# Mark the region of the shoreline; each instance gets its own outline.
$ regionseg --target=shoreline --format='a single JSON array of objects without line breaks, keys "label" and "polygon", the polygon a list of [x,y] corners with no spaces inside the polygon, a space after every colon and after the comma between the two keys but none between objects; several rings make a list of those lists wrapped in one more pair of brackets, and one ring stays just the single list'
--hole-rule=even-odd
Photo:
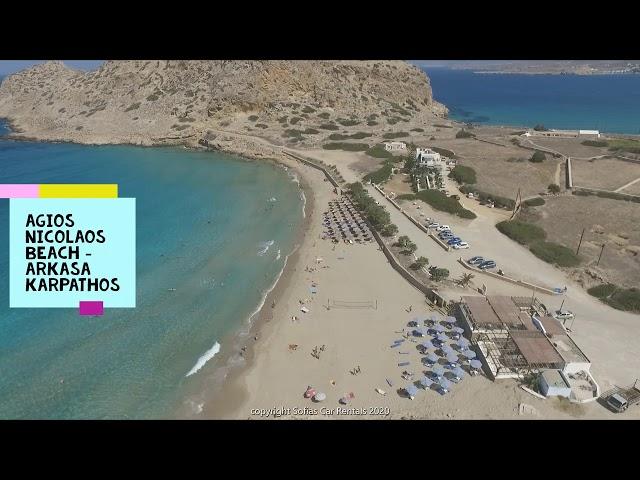
[{"label": "shoreline", "polygon": [[[285,258],[285,264],[272,285],[266,292],[260,305],[244,320],[239,328],[227,335],[218,342],[221,346],[216,364],[210,367],[207,377],[202,379],[201,388],[199,393],[202,397],[196,412],[180,412],[184,407],[184,403],[189,401],[188,395],[183,398],[183,404],[177,408],[174,416],[178,418],[202,418],[200,414],[209,419],[227,419],[233,416],[248,399],[248,392],[238,383],[257,363],[259,342],[265,336],[266,330],[274,319],[271,313],[273,302],[278,303],[288,289],[293,279],[293,275],[300,263],[300,251],[308,240],[307,234],[316,209],[315,196],[304,173],[292,161],[280,159],[271,159],[276,164],[294,171],[298,179],[300,190],[304,196],[304,215],[295,235],[294,248]],[[242,354],[242,347],[246,348]]]}]

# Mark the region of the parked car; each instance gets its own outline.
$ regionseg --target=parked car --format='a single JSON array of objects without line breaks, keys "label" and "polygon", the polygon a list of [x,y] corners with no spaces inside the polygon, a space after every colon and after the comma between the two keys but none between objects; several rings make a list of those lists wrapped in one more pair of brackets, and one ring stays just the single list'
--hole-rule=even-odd
[{"label": "parked car", "polygon": [[459,237],[453,237],[449,239],[448,238],[447,243],[448,245],[452,246],[454,245],[462,242],[462,239]]},{"label": "parked car", "polygon": [[494,268],[497,266],[496,265],[495,261],[491,260],[488,260],[478,265],[478,268],[483,270],[488,269]]},{"label": "parked car", "polygon": [[471,265],[476,265],[481,263],[485,261],[483,257],[479,256],[475,256],[467,260],[467,263]]},{"label": "parked car", "polygon": [[573,313],[567,310],[558,310],[553,313],[553,317],[558,320],[569,320],[574,318],[575,316]]},{"label": "parked car", "polygon": [[435,228],[440,227],[440,224],[436,222],[429,222],[431,223],[427,223],[427,227],[430,228]]},{"label": "parked car", "polygon": [[454,249],[467,249],[469,248],[469,244],[466,242],[461,242],[453,246]]},{"label": "parked car", "polygon": [[447,225],[441,225],[435,229],[439,232],[441,232],[447,230],[451,230],[449,226]]},{"label": "parked car", "polygon": [[442,232],[438,235],[441,239],[453,237],[454,236],[453,232],[449,231],[446,231]]}]

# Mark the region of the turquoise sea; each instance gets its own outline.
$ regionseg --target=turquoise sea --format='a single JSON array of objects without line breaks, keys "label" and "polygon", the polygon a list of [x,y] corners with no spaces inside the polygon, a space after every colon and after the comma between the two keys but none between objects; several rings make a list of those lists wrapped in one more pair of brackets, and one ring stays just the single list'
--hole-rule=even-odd
[{"label": "turquoise sea", "polygon": [[251,162],[220,153],[191,151],[181,148],[146,148],[122,146],[99,147],[0,140],[0,183],[118,183],[120,196],[137,198],[137,309],[107,309],[103,317],[80,317],[75,309],[9,309],[8,274],[8,200],[0,200],[0,272],[0,419],[170,418],[183,407],[187,395],[197,392],[200,384],[220,363],[217,344],[244,326],[282,270],[287,255],[293,250],[297,229],[303,218],[303,202],[298,184],[283,168],[264,162]]},{"label": "turquoise sea", "polygon": [[640,134],[640,75],[596,75],[590,76],[562,75],[481,74],[470,71],[428,67],[424,69],[431,81],[434,98],[449,107],[451,119],[467,122],[493,125],[534,126],[540,123],[548,128],[571,129],[597,129],[604,132],[630,134]]}]

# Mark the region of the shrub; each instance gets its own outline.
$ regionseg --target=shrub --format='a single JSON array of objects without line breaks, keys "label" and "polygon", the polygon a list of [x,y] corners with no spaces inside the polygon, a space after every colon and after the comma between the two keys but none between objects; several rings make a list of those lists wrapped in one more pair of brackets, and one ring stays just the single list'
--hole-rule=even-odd
[{"label": "shrub", "polygon": [[539,258],[549,263],[555,264],[562,267],[574,267],[580,264],[580,258],[570,249],[562,245],[551,242],[539,241],[530,244],[530,251]]},{"label": "shrub", "polygon": [[351,135],[343,134],[331,134],[328,138],[331,140],[335,140],[356,139],[360,139],[367,138],[372,136],[372,134],[363,132],[358,132],[356,133]]},{"label": "shrub", "polygon": [[546,204],[545,200],[541,197],[534,197],[536,198],[529,199],[523,202],[524,205],[530,207],[540,206]]},{"label": "shrub", "polygon": [[438,190],[423,190],[416,194],[407,194],[398,196],[398,199],[414,200],[417,199],[422,200],[436,210],[442,211],[456,215],[462,218],[471,219],[476,218],[476,215],[472,212],[463,208],[459,201],[452,197],[448,197]]},{"label": "shrub", "polygon": [[611,296],[618,288],[616,285],[610,283],[606,284],[603,284],[589,288],[587,292],[591,295],[598,298],[603,299]]},{"label": "shrub", "polygon": [[371,181],[372,183],[379,184],[386,182],[390,178],[392,174],[392,164],[389,162],[385,162],[385,164],[379,169],[364,176],[364,181]]},{"label": "shrub", "polygon": [[414,128],[412,129],[411,130],[411,131],[418,132],[424,132],[424,129],[420,128]]},{"label": "shrub", "polygon": [[138,102],[131,105],[126,109],[125,108],[125,112],[131,111],[139,108],[140,107],[140,103]]},{"label": "shrub", "polygon": [[452,170],[449,175],[450,178],[452,178],[460,184],[475,184],[477,180],[476,177],[476,173],[474,169],[470,167],[461,165],[456,165]]},{"label": "shrub", "polygon": [[406,132],[388,132],[383,135],[383,138],[388,139],[392,139],[406,137],[410,135]]},{"label": "shrub", "polygon": [[257,121],[258,117],[257,115],[252,115],[248,117],[248,120],[252,122],[253,122]]},{"label": "shrub", "polygon": [[311,113],[315,112],[315,109],[309,106],[305,106],[302,110],[303,113]]},{"label": "shrub", "polygon": [[473,136],[475,135],[469,132],[464,129],[462,129],[456,133],[456,138],[458,139],[475,137]]},{"label": "shrub", "polygon": [[333,124],[323,124],[318,127],[325,130],[339,130],[339,128],[337,125]]},{"label": "shrub", "polygon": [[550,184],[548,187],[548,191],[553,194],[557,194],[560,193],[560,186],[556,184]]},{"label": "shrub", "polygon": [[283,137],[301,137],[303,133],[301,130],[293,129],[286,129],[283,133]]},{"label": "shrub", "polygon": [[366,154],[372,157],[377,158],[390,158],[393,156],[390,152],[385,149],[383,145],[379,144],[369,148],[366,152]]},{"label": "shrub", "polygon": [[384,236],[389,237],[395,235],[398,231],[398,227],[394,224],[388,224],[381,229],[381,234]]},{"label": "shrub", "polygon": [[542,124],[536,124],[533,129],[536,131],[547,131],[548,129]]},{"label": "shrub", "polygon": [[429,261],[427,257],[421,256],[416,259],[416,260],[411,266],[412,269],[417,270],[423,268],[429,264]]},{"label": "shrub", "polygon": [[319,131],[313,128],[308,128],[303,131],[304,134],[316,134],[320,133]]},{"label": "shrub", "polygon": [[154,94],[152,94],[147,97],[146,98],[147,101],[155,101],[159,98],[158,95]]},{"label": "shrub", "polygon": [[358,151],[367,151],[369,148],[369,144],[359,143],[333,142],[335,143],[328,143],[323,145],[323,149],[330,150]]},{"label": "shrub", "polygon": [[268,125],[260,123],[255,125],[256,127],[264,129],[268,128]]},{"label": "shrub", "polygon": [[619,310],[628,311],[639,313],[640,311],[640,291],[636,288],[632,288],[628,289],[617,289],[605,302],[612,307]]},{"label": "shrub", "polygon": [[447,278],[448,278],[450,273],[448,269],[436,267],[437,266],[433,266],[429,268],[429,272],[433,281],[438,282]]},{"label": "shrub", "polygon": [[368,120],[367,123],[368,126],[374,126],[378,125],[378,122],[374,120]]},{"label": "shrub", "polygon": [[581,142],[581,144],[586,146],[601,147],[606,147],[610,144],[606,141],[602,140],[585,140]]},{"label": "shrub", "polygon": [[302,117],[294,117],[288,122],[292,125],[293,125],[297,124],[300,120],[304,120],[303,119]]},{"label": "shrub", "polygon": [[318,114],[319,117],[324,119],[328,119],[330,117],[330,113],[326,112],[321,112],[323,113]]},{"label": "shrub", "polygon": [[546,156],[543,151],[536,150],[529,159],[530,162],[535,163],[539,163],[543,162],[546,158]]},{"label": "shrub", "polygon": [[350,119],[344,119],[340,118],[336,121],[340,124],[344,126],[352,126],[357,125],[360,123],[358,121]]},{"label": "shrub", "polygon": [[546,238],[546,232],[538,226],[528,223],[515,220],[510,221],[502,221],[496,224],[496,228],[502,233],[520,244],[527,245],[533,242],[542,241]]}]

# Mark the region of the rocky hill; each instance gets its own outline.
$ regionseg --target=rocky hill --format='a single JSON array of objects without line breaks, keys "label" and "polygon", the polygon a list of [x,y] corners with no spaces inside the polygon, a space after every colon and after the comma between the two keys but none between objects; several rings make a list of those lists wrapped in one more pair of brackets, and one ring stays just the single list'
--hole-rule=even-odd
[{"label": "rocky hill", "polygon": [[278,139],[286,138],[285,142],[313,142],[322,133],[353,128],[380,132],[419,125],[424,126],[436,118],[447,115],[446,108],[433,100],[429,79],[419,68],[400,61],[109,61],[96,71],[86,72],[72,70],[60,62],[48,62],[7,77],[0,86],[0,117],[9,118],[16,135],[45,140],[62,140],[86,143],[124,143],[143,144],[182,143],[221,131]]}]

